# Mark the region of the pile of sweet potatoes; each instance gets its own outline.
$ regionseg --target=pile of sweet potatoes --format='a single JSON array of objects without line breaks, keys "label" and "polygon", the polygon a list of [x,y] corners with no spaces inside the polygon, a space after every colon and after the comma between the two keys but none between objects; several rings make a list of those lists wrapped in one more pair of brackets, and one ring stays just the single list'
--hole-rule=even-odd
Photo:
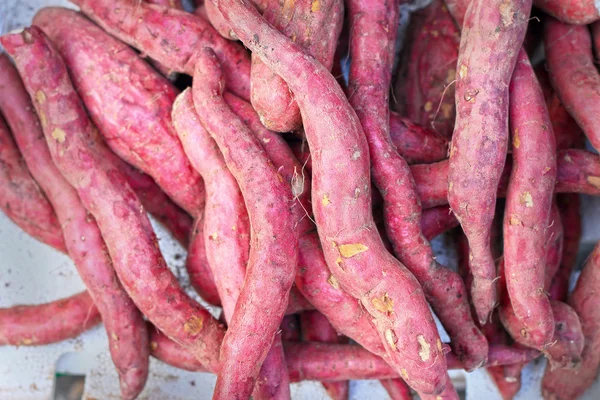
[{"label": "pile of sweet potatoes", "polygon": [[[600,75],[593,60],[600,47],[600,14],[592,1],[490,0],[437,0],[412,15],[401,56],[396,54],[400,2],[381,0],[246,1],[209,0],[190,14],[179,1],[73,0],[81,11],[44,7],[33,19],[32,26],[0,37],[6,55],[0,53],[0,208],[21,230],[71,257],[88,291],[46,304],[15,305],[0,310],[0,345],[39,346],[73,337],[102,321],[109,337],[110,355],[119,374],[122,398],[134,399],[144,391],[151,356],[181,369],[217,373],[214,399],[290,399],[290,381],[321,380],[332,399],[348,399],[350,379],[379,379],[393,399],[459,399],[447,370],[486,368],[505,400],[518,393],[522,368],[538,356],[549,359],[541,390],[547,399],[572,399],[582,394],[596,378],[600,364],[600,316],[596,299],[600,290],[600,245],[595,247],[573,292],[569,291],[581,237],[579,194],[600,196],[600,156],[583,148],[586,137],[593,148],[600,149]],[[147,213],[157,218],[188,251],[187,268],[193,287],[206,302],[223,308],[220,320],[187,295],[164,261]],[[457,248],[459,271],[438,263],[429,241],[443,233]],[[432,313],[437,316],[451,339],[443,344]]]}]

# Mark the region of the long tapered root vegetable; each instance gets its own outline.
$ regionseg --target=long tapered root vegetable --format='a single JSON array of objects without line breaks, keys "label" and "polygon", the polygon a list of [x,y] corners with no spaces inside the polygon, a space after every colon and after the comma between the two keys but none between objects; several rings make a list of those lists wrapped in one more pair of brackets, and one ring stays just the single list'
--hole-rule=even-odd
[{"label": "long tapered root vegetable", "polygon": [[566,108],[582,129],[594,148],[600,149],[600,123],[598,123],[600,102],[600,75],[596,69],[594,57],[592,51],[592,42],[590,32],[586,26],[567,25],[552,18],[546,18],[544,29],[544,44],[549,74],[552,84]]},{"label": "long tapered root vegetable", "polygon": [[208,22],[200,17],[185,11],[157,5],[152,5],[136,0],[71,0],[75,5],[79,6],[82,12],[110,34],[135,48],[174,71],[192,75],[195,62],[195,54],[204,47],[211,47],[218,56],[222,64],[227,83],[226,89],[247,100],[250,98],[250,57],[243,47],[220,36]]},{"label": "long tapered root vegetable", "polygon": [[53,206],[62,229],[68,253],[100,312],[106,329],[112,358],[120,377],[122,398],[133,399],[141,392],[147,379],[149,360],[148,333],[141,314],[122,287],[116,275],[97,224],[82,204],[76,191],[64,178],[54,165],[43,134],[41,124],[34,113],[30,98],[22,84],[17,71],[6,57],[0,58],[0,110],[7,118],[9,123],[14,129],[14,138],[32,174]]},{"label": "long tapered root vegetable", "polygon": [[421,207],[408,164],[395,150],[390,139],[388,119],[388,91],[394,52],[395,35],[398,17],[396,4],[392,2],[378,1],[353,0],[348,3],[351,23],[350,46],[352,57],[349,78],[350,103],[356,111],[366,136],[369,147],[373,179],[383,198],[384,219],[387,233],[398,259],[414,274],[423,286],[425,296],[449,334],[453,351],[469,371],[483,364],[487,355],[487,342],[473,321],[463,282],[457,274],[437,263],[430,245],[423,236],[421,229]]},{"label": "long tapered root vegetable", "polygon": [[[224,16],[231,24],[236,34],[263,62],[284,79],[294,94],[302,115],[304,127],[312,153],[313,165],[312,204],[327,264],[340,287],[359,300],[372,318],[391,363],[409,384],[425,393],[439,393],[444,389],[446,368],[442,345],[423,295],[415,278],[386,251],[376,229],[371,212],[368,148],[359,121],[334,77],[314,59],[306,57],[302,49],[268,25],[250,5],[231,0],[221,0],[216,3]],[[306,82],[311,82],[310,91]]]},{"label": "long tapered root vegetable", "polygon": [[20,305],[7,308],[0,308],[0,345],[27,346],[34,346],[50,344],[75,337],[101,322],[101,318],[92,298],[86,291],[66,298],[43,304],[33,305]]},{"label": "long tapered root vegetable", "polygon": [[38,12],[33,22],[43,30],[53,42],[64,59],[75,87],[86,107],[92,120],[110,148],[123,159],[151,176],[175,202],[195,218],[204,210],[204,189],[199,175],[192,167],[187,159],[171,122],[170,111],[178,90],[166,79],[155,71],[128,46],[112,37],[77,12],[60,8],[46,8]]},{"label": "long tapered root vegetable", "polygon": [[[243,195],[251,226],[251,242],[246,277],[233,314],[221,350],[221,363],[215,391],[215,398],[247,398],[250,394],[262,364],[272,344],[286,309],[289,292],[294,280],[297,262],[298,233],[294,228],[290,206],[293,195],[268,159],[259,142],[240,118],[234,114],[222,97],[224,81],[218,60],[210,48],[206,48],[198,55],[194,79],[201,83],[193,86],[194,103],[201,122],[220,148],[227,166],[235,178]],[[268,299],[269,307],[265,308],[262,299]],[[252,334],[261,331],[260,335]]]},{"label": "long tapered root vegetable", "polygon": [[558,196],[557,200],[564,232],[564,240],[562,257],[559,268],[556,274],[553,278],[550,288],[550,295],[552,299],[563,301],[567,299],[570,277],[576,263],[580,240],[582,232],[582,224],[580,212],[580,199],[578,194],[565,194]]},{"label": "long tapered root vegetable", "polygon": [[[0,210],[18,226],[31,236],[48,245],[66,254],[66,248],[61,228],[53,208],[31,175],[13,139],[9,129],[0,116]],[[4,56],[0,60],[5,60]]]},{"label": "long tapered root vegetable", "polygon": [[540,341],[530,342],[535,348],[543,349],[553,340],[554,322],[550,302],[545,291],[547,230],[550,223],[553,193],[556,177],[556,152],[555,139],[543,94],[525,51],[521,48],[510,85],[510,115],[513,158],[513,165],[507,191],[503,228],[504,236],[504,269],[506,276],[506,285],[513,311],[517,317],[525,327],[533,327],[537,332],[536,339]]},{"label": "long tapered root vegetable", "polygon": [[[13,58],[42,123],[42,127],[55,165],[71,185],[76,189],[81,200],[94,217],[101,231],[120,281],[136,305],[157,327],[186,348],[197,358],[211,364],[218,363],[218,347],[224,335],[222,326],[204,309],[185,294],[174,275],[169,271],[159,249],[156,237],[146,215],[140,212],[143,208],[121,172],[111,164],[109,154],[98,138],[96,129],[90,122],[69,78],[66,68],[57,51],[39,28],[33,26],[18,34],[4,35],[0,42]],[[169,302],[156,302],[161,298],[169,298]]]},{"label": "long tapered root vegetable", "polygon": [[524,38],[532,0],[491,1],[485,0],[473,0],[467,9],[463,26],[457,67],[455,100],[457,115],[450,153],[448,184],[448,200],[468,239],[471,253],[469,257],[473,279],[471,294],[478,318],[482,322],[486,321],[496,302],[495,289],[496,271],[490,248],[490,231],[496,200],[496,194],[506,156],[508,140],[508,89],[520,46]]},{"label": "long tapered root vegetable", "polygon": [[[277,29],[304,49],[307,54],[312,56],[328,69],[331,70],[338,41],[342,28],[344,16],[344,3],[340,0],[322,0],[317,3],[311,0],[298,0],[293,3],[283,0],[271,1],[270,6],[265,9],[264,18]],[[285,132],[299,129],[302,123],[300,112],[293,95],[284,80],[261,61],[259,57],[253,55],[251,71],[251,102],[266,127],[274,131]]]},{"label": "long tapered root vegetable", "polygon": [[596,0],[571,0],[567,1],[561,0],[534,0],[533,4],[545,12],[551,15],[564,23],[582,25],[589,24],[599,19],[600,19],[600,6]]}]

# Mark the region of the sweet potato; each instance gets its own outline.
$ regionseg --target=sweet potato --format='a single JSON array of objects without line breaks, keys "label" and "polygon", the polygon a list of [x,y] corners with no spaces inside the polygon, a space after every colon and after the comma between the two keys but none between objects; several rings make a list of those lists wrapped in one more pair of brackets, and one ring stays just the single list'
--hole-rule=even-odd
[{"label": "sweet potato", "polygon": [[371,211],[371,204],[368,149],[359,121],[334,77],[320,63],[305,55],[301,48],[271,27],[249,4],[228,0],[218,0],[217,4],[224,17],[229,21],[239,39],[276,73],[284,79],[294,94],[302,114],[305,131],[312,152],[313,164],[312,205],[327,263],[340,287],[359,300],[372,319],[391,363],[410,385],[425,393],[440,393],[443,389],[446,366],[441,343],[433,319],[415,278],[386,251],[376,230]]},{"label": "sweet potato", "polygon": [[192,75],[195,62],[195,55],[201,49],[207,46],[213,48],[222,63],[227,82],[227,89],[246,100],[250,99],[250,57],[242,46],[222,38],[212,27],[209,22],[193,14],[163,6],[151,5],[135,0],[71,0],[87,16],[94,21],[107,32],[171,69],[175,71]]},{"label": "sweet potato", "polygon": [[546,258],[545,269],[544,290],[549,291],[553,280],[559,268],[563,257],[564,235],[564,231],[562,222],[558,208],[555,202],[553,202],[545,243],[546,253],[545,260]]},{"label": "sweet potato", "polygon": [[560,261],[560,265],[550,287],[550,295],[552,299],[563,301],[567,300],[570,276],[576,264],[577,256],[582,229],[582,225],[580,211],[580,199],[578,194],[564,194],[558,196],[557,200],[564,232],[562,259]]},{"label": "sweet potato", "polygon": [[[218,31],[220,35],[227,39],[234,40],[239,40],[236,36],[231,27],[223,17],[221,13],[216,6],[212,1],[206,1],[203,5],[203,11],[199,11],[206,14],[206,18],[217,31]],[[251,1],[251,3],[257,8],[260,13],[263,13],[269,2],[268,0]]]},{"label": "sweet potato", "polygon": [[148,333],[141,314],[122,287],[114,270],[99,228],[81,202],[76,191],[65,179],[54,165],[43,134],[41,125],[33,111],[33,105],[20,80],[19,75],[6,56],[0,56],[0,109],[14,130],[14,138],[32,174],[53,206],[62,229],[68,253],[100,312],[107,333],[111,355],[120,378],[122,398],[133,399],[140,393],[144,386],[147,378],[149,362]]},{"label": "sweet potato", "polygon": [[413,273],[423,287],[426,298],[450,336],[452,350],[469,371],[486,362],[487,342],[473,321],[463,282],[457,274],[436,262],[430,245],[422,234],[420,223],[421,217],[421,207],[408,164],[395,150],[391,142],[388,125],[388,89],[390,84],[398,17],[396,4],[376,1],[351,0],[349,4],[350,32],[350,51],[352,55],[349,77],[350,103],[356,111],[366,136],[370,155],[373,180],[383,198],[384,219],[387,235],[399,260]]},{"label": "sweet potato", "polygon": [[[301,314],[300,319],[302,331],[302,338],[306,341],[310,341],[326,343],[343,343],[342,339],[331,325],[324,315],[317,311],[309,311]],[[332,400],[341,400],[348,399],[349,391],[349,382],[345,381],[339,382],[324,382],[322,383]]]},{"label": "sweet potato", "polygon": [[[557,152],[557,177],[554,193],[581,193],[596,196],[600,195],[600,159],[597,154],[577,149],[570,149]],[[416,183],[422,205],[425,209],[445,204],[447,200],[448,187],[445,183],[448,176],[448,160],[430,164],[416,164],[411,166],[411,171]],[[498,189],[498,196],[505,197],[512,165],[512,158],[509,157],[505,166]]]},{"label": "sweet potato", "polygon": [[[99,140],[97,131],[88,118],[81,102],[72,86],[65,66],[57,51],[39,28],[34,26],[18,34],[6,35],[0,38],[0,42],[13,58],[42,123],[42,127],[55,165],[67,180],[77,191],[82,202],[95,218],[106,244],[121,283],[137,306],[155,325],[181,344],[196,357],[210,364],[218,363],[218,346],[224,334],[223,329],[209,313],[185,294],[174,276],[168,269],[158,247],[156,237],[146,216],[140,212],[142,206],[122,174],[110,161],[110,154]],[[157,302],[156,299],[167,298],[170,302]]]},{"label": "sweet potato", "polygon": [[473,0],[467,8],[463,25],[457,66],[456,99],[456,121],[450,152],[448,183],[448,201],[469,241],[471,270],[473,278],[471,294],[479,321],[485,321],[495,305],[495,287],[496,271],[490,248],[490,230],[494,213],[497,189],[505,161],[508,141],[508,88],[517,58],[518,52],[524,37],[532,0],[501,1]]},{"label": "sweet potato", "polygon": [[[329,71],[332,67],[338,40],[342,29],[344,17],[344,2],[340,0],[322,0],[317,3],[311,0],[297,0],[292,3],[285,0],[273,0],[264,12],[264,18],[283,34],[303,48],[307,55],[314,57]],[[261,61],[260,57],[253,54],[251,72],[251,101],[265,126],[272,130],[280,132],[292,131],[300,128],[302,124],[299,108],[294,99],[294,95],[282,78]]]},{"label": "sweet potato", "polygon": [[204,192],[201,179],[187,159],[172,124],[170,110],[178,91],[170,82],[155,71],[128,46],[110,36],[77,12],[61,8],[43,8],[34,18],[34,24],[42,28],[55,45],[65,61],[74,84],[96,126],[110,148],[123,159],[151,176],[175,202],[193,216],[197,218],[204,208]]},{"label": "sweet potato", "polygon": [[[297,262],[298,233],[294,228],[290,206],[292,199],[291,189],[283,181],[269,160],[260,143],[241,119],[234,114],[222,97],[224,79],[218,59],[210,48],[205,48],[198,54],[194,76],[193,97],[198,117],[219,147],[227,166],[236,180],[243,196],[250,223],[251,244],[245,281],[221,349],[221,362],[214,397],[227,399],[234,397],[245,398],[249,396],[262,364],[275,338],[287,305],[289,292],[294,280]],[[263,307],[263,299],[269,299],[269,309]]]},{"label": "sweet potato", "polygon": [[579,317],[585,338],[585,342],[582,353],[582,359],[578,368],[573,370],[547,370],[542,381],[542,391],[545,399],[565,400],[578,398],[593,383],[597,376],[600,363],[600,353],[598,349],[600,341],[600,311],[598,306],[600,281],[600,245],[597,244],[589,257],[579,278],[576,287],[569,297],[568,304],[572,307]]},{"label": "sweet potato", "polygon": [[421,218],[421,229],[424,237],[429,241],[440,234],[445,232],[459,225],[454,215],[451,211],[448,206],[441,206],[439,207],[431,208],[424,211]]},{"label": "sweet potato", "polygon": [[565,23],[580,25],[586,25],[600,19],[600,10],[598,2],[591,0],[571,0],[567,1],[563,0],[534,0],[534,5],[552,16]]},{"label": "sweet potato", "polygon": [[544,33],[545,49],[549,74],[552,84],[565,107],[582,129],[594,148],[600,149],[600,125],[597,121],[598,113],[597,109],[600,104],[600,75],[595,67],[592,51],[592,43],[590,33],[586,26],[567,25],[549,17],[545,22]]},{"label": "sweet potato", "polygon": [[49,344],[75,337],[101,322],[101,317],[90,295],[85,291],[70,297],[39,305],[19,305],[7,308],[0,308],[0,345],[27,346],[35,346]]},{"label": "sweet potato", "polygon": [[520,364],[507,365],[509,366],[488,368],[487,371],[494,381],[501,395],[504,400],[512,400],[519,391],[521,387],[521,372],[525,365]]},{"label": "sweet potato", "polygon": [[459,31],[442,0],[436,0],[423,11],[424,19],[413,39],[408,58],[407,73],[405,77],[405,114],[407,118],[426,127],[432,127],[444,137],[451,138],[454,125],[455,114],[454,93],[454,83],[460,38]]},{"label": "sweet potato", "polygon": [[4,121],[0,116],[0,209],[18,226],[31,236],[48,245],[66,254],[66,248],[61,228],[53,208],[31,175]]},{"label": "sweet potato", "polygon": [[554,322],[550,302],[545,291],[547,230],[549,225],[556,174],[556,149],[555,140],[542,91],[525,51],[521,48],[509,87],[510,99],[509,118],[510,116],[513,164],[507,191],[503,228],[504,238],[504,260],[505,282],[513,312],[526,330],[535,329],[538,333],[532,337],[540,340],[529,342],[532,347],[540,349],[545,348],[553,339]]},{"label": "sweet potato", "polygon": [[164,6],[173,8],[181,10],[183,10],[183,6],[181,2],[181,0],[143,0],[146,2],[150,4],[152,4]]},{"label": "sweet potato", "polygon": [[384,379],[380,381],[380,382],[387,392],[391,400],[412,400],[413,398],[410,388],[406,384],[405,382],[400,379]]}]

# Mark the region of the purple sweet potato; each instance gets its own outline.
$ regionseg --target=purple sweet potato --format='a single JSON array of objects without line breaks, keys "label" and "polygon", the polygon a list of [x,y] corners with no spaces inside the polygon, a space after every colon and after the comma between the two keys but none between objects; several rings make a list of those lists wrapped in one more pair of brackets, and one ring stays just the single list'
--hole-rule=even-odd
[{"label": "purple sweet potato", "polygon": [[141,314],[123,288],[117,277],[98,226],[81,202],[76,191],[65,179],[54,165],[43,134],[41,125],[33,111],[33,106],[16,70],[5,56],[0,57],[0,78],[2,82],[0,89],[0,110],[7,116],[9,125],[13,127],[15,140],[32,174],[53,206],[62,229],[68,254],[74,262],[78,272],[99,310],[107,333],[111,355],[120,378],[122,398],[134,399],[144,387],[147,378],[149,362],[148,333]]},{"label": "purple sweet potato", "polygon": [[[276,350],[279,339],[276,335],[287,306],[289,293],[296,274],[298,233],[294,228],[291,209],[292,191],[279,175],[258,140],[244,123],[229,107],[223,98],[224,76],[216,56],[210,48],[205,48],[198,54],[194,76],[193,97],[199,119],[217,144],[229,169],[237,182],[245,203],[250,223],[250,252],[245,279],[221,349],[221,361],[214,399],[246,398],[250,395],[261,366],[273,343]],[[268,298],[269,309],[264,308],[264,302]],[[252,334],[260,331],[261,335]]]},{"label": "purple sweet potato", "polygon": [[27,346],[35,346],[49,344],[75,337],[101,322],[101,317],[90,295],[85,291],[70,297],[39,305],[19,305],[7,308],[0,308],[0,345]]},{"label": "purple sweet potato", "polygon": [[600,74],[597,70],[592,52],[592,42],[590,32],[586,26],[568,25],[549,17],[545,20],[544,35],[544,41],[549,75],[553,86],[565,107],[582,129],[594,148],[600,149],[600,125],[598,121],[600,102]]},{"label": "purple sweet potato", "polygon": [[[18,226],[31,236],[48,245],[66,254],[66,248],[61,228],[53,208],[31,175],[4,121],[0,116],[0,209]],[[4,90],[4,82],[0,82],[0,90]],[[2,64],[9,61],[1,57]],[[10,97],[2,100],[10,101]],[[20,113],[26,110],[19,110]]]},{"label": "purple sweet potato", "polygon": [[600,19],[600,7],[597,1],[591,0],[534,0],[534,5],[561,21],[568,24],[585,25]]},{"label": "purple sweet potato", "polygon": [[525,51],[521,48],[510,84],[510,106],[509,111],[511,130],[513,164],[506,196],[506,202],[503,227],[504,241],[504,261],[505,281],[513,312],[527,330],[534,329],[538,332],[531,337],[540,341],[529,341],[530,346],[540,349],[545,348],[553,339],[554,322],[549,299],[545,291],[547,230],[549,225],[556,174],[556,145],[551,123],[542,91]]},{"label": "purple sweet potato", "polygon": [[42,28],[55,45],[65,61],[74,84],[96,126],[110,148],[123,159],[151,176],[175,202],[196,218],[204,210],[204,193],[201,178],[188,161],[172,125],[170,112],[178,91],[170,82],[155,71],[128,46],[110,36],[77,12],[61,8],[44,8],[34,17],[34,24]]},{"label": "purple sweet potato", "polygon": [[109,33],[174,71],[192,75],[195,62],[195,55],[206,46],[213,48],[221,61],[227,82],[227,89],[246,100],[250,99],[250,57],[243,47],[220,36],[212,27],[208,21],[193,14],[168,7],[147,4],[138,0],[72,0],[71,2],[80,7],[82,12]]},{"label": "purple sweet potato", "polygon": [[359,300],[372,319],[391,363],[409,384],[426,393],[439,393],[444,389],[446,368],[442,345],[430,312],[415,278],[385,250],[372,217],[370,187],[368,147],[358,119],[337,82],[325,67],[304,53],[302,49],[270,26],[249,4],[228,0],[218,0],[217,4],[225,19],[229,21],[237,36],[248,47],[268,66],[284,79],[294,94],[302,115],[306,135],[312,152],[313,166],[312,203],[316,222],[327,263],[340,287]]},{"label": "purple sweet potato", "polygon": [[508,140],[508,125],[509,85],[524,36],[531,7],[531,0],[493,0],[472,0],[467,8],[463,23],[457,68],[455,100],[457,114],[450,152],[448,183],[448,201],[469,241],[470,254],[469,259],[473,279],[471,294],[479,321],[486,321],[496,302],[495,288],[496,270],[490,247],[490,231],[495,209],[497,190],[506,157]]},{"label": "purple sweet potato", "polygon": [[[342,28],[344,17],[344,2],[340,0],[299,0],[292,2],[284,0],[273,0],[265,10],[264,18],[282,33],[304,49],[306,53],[320,62],[326,69],[331,70],[334,60],[335,51]],[[292,131],[301,128],[302,121],[299,108],[294,99],[294,95],[282,78],[261,61],[258,56],[252,54],[251,81],[251,101],[265,126],[273,131],[284,132]]]},{"label": "purple sweet potato", "polygon": [[[68,182],[76,189],[83,204],[96,220],[101,231],[120,281],[138,308],[160,329],[183,346],[197,358],[211,364],[218,364],[218,347],[224,334],[223,329],[211,315],[185,294],[174,275],[169,271],[159,249],[156,237],[139,201],[127,182],[125,176],[110,162],[110,154],[99,139],[97,131],[88,118],[82,104],[73,87],[64,63],[57,51],[39,28],[34,26],[18,34],[6,35],[0,38],[0,42],[13,58],[40,119],[53,161]],[[161,298],[169,298],[169,302],[155,301]]]}]

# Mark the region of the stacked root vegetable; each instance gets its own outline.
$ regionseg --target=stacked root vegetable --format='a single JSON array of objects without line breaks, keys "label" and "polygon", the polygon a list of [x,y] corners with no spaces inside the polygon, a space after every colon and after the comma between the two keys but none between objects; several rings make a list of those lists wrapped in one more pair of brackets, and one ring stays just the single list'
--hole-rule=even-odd
[{"label": "stacked root vegetable", "polygon": [[[579,194],[600,195],[600,157],[583,149],[586,136],[593,148],[600,149],[600,76],[594,63],[594,45],[600,50],[600,14],[592,1],[531,0],[437,0],[412,16],[399,62],[394,61],[401,2],[384,0],[208,1],[189,14],[175,1],[75,0],[80,12],[59,8],[42,8],[29,28],[0,37],[7,55],[0,55],[0,208],[25,232],[71,257],[88,291],[50,303],[0,308],[0,345],[39,346],[73,337],[102,321],[108,335],[110,351],[125,399],[135,399],[145,387],[150,356],[182,369],[216,373],[215,399],[290,399],[290,381],[320,380],[333,399],[348,399],[348,379],[379,379],[393,399],[409,399],[415,392],[423,399],[458,399],[447,370],[486,368],[505,400],[519,391],[521,369],[537,356],[549,359],[541,389],[547,399],[575,399],[596,380],[600,359],[600,246],[594,248],[573,291],[569,291],[581,234]],[[153,215],[188,249],[187,268],[193,287],[207,303],[222,307],[221,321],[186,295],[164,261],[147,214]],[[453,238],[460,258],[458,272],[438,263],[429,241],[442,232]],[[448,344],[441,341],[431,312],[435,312],[451,339]],[[192,84],[175,86],[170,79],[179,74],[192,76]],[[345,77],[340,65],[350,65]]]}]

